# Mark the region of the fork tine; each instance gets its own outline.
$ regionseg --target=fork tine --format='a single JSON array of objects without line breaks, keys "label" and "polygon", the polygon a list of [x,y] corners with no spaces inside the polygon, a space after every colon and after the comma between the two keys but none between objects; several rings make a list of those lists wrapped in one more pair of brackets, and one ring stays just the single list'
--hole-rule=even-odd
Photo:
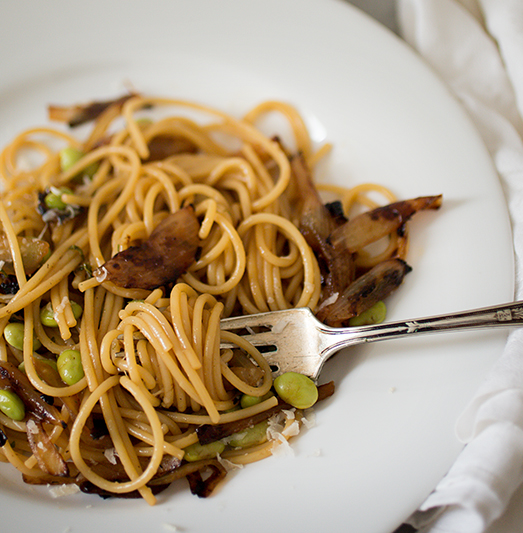
[{"label": "fork tine", "polygon": [[[278,321],[273,315],[273,313],[263,313],[251,315],[241,316],[222,319],[220,325],[221,330],[234,333],[236,329],[242,338],[258,348],[265,346],[274,346],[274,334],[271,330]],[[221,348],[234,348],[235,344],[221,341]],[[266,327],[268,331],[255,332],[252,330]]]},{"label": "fork tine", "polygon": [[[258,348],[273,370],[273,377],[292,370],[311,377],[315,381],[318,377],[322,362],[320,355],[321,351],[316,321],[309,308],[298,308],[223,319],[221,323],[221,330],[232,332],[236,330],[241,337]],[[222,341],[221,348],[234,348],[235,344]]]},{"label": "fork tine", "polygon": [[269,331],[265,332],[249,334],[241,334],[242,339],[246,340],[251,344],[258,347],[263,346],[270,346],[275,344],[275,340],[274,333]]},{"label": "fork tine", "polygon": [[279,311],[269,312],[226,318],[221,320],[220,326],[222,330],[229,330],[262,327],[272,328],[275,324],[280,322],[283,316],[288,313],[288,310],[283,310]]}]

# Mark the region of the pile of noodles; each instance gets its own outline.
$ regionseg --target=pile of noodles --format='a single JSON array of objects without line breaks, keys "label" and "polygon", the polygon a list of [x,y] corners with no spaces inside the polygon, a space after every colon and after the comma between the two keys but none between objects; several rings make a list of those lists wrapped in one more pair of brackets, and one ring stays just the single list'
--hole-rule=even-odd
[{"label": "pile of noodles", "polygon": [[[189,101],[133,96],[106,105],[82,140],[60,129],[34,128],[19,134],[1,153],[0,166],[3,190],[0,205],[0,221],[6,261],[2,261],[0,331],[13,320],[24,323],[25,333],[22,351],[0,338],[0,361],[6,362],[2,379],[11,387],[19,377],[12,369],[21,367],[31,389],[46,400],[23,420],[17,422],[0,413],[0,427],[4,436],[0,459],[14,465],[29,483],[73,484],[105,494],[140,495],[152,504],[156,490],[185,475],[196,485],[203,468],[209,468],[220,477],[224,464],[243,464],[269,456],[281,437],[244,448],[227,447],[219,457],[195,465],[184,461],[184,449],[198,441],[197,428],[248,419],[278,406],[278,398],[269,394],[272,384],[270,368],[257,350],[229,333],[226,340],[237,344],[240,350],[220,350],[220,319],[226,316],[305,306],[316,309],[322,293],[322,280],[317,258],[299,230],[290,195],[291,169],[288,150],[301,154],[311,171],[329,147],[314,151],[303,120],[291,105],[266,101],[240,119]],[[198,251],[191,265],[174,281],[152,289],[123,287],[99,274],[104,264],[113,256],[146,240],[163,219],[190,205],[198,221]],[[66,386],[46,360],[53,361],[66,349],[79,350],[85,376],[77,383]],[[294,146],[284,147],[279,138],[266,136],[255,125],[272,112],[286,118]],[[42,216],[41,193],[67,186],[70,190],[60,196],[73,212],[56,218]],[[48,242],[48,252],[40,265],[28,272],[23,242]],[[60,150],[66,146],[81,149],[85,156],[67,170],[60,169]],[[373,186],[362,186],[352,192],[331,188],[341,199],[346,211]],[[57,327],[43,326],[40,311],[51,302]],[[263,401],[244,409],[237,409],[240,394],[260,397]],[[279,419],[280,433],[301,420],[302,412]],[[74,301],[82,307],[81,317],[75,317],[70,304]],[[56,464],[36,452],[38,446],[54,457]],[[390,202],[394,199],[388,191],[380,189]]]}]

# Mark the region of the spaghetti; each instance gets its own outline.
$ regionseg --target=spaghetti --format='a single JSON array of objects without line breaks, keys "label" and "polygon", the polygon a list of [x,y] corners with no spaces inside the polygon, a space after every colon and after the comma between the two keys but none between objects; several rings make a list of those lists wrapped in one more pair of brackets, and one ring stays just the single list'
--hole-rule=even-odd
[{"label": "spaghetti", "polygon": [[[317,309],[322,300],[322,264],[301,229],[295,206],[292,159],[280,140],[266,136],[255,125],[268,114],[278,113],[287,119],[293,139],[292,153],[299,153],[309,168],[318,160],[302,119],[293,107],[279,102],[265,102],[240,119],[192,102],[133,96],[107,104],[83,143],[58,129],[34,128],[19,134],[0,155],[0,172],[3,184],[0,218],[4,246],[0,290],[0,330],[13,323],[24,324],[21,345],[0,338],[0,389],[18,392],[26,406],[26,417],[17,421],[0,412],[0,427],[5,438],[0,458],[19,469],[27,483],[77,483],[83,490],[115,495],[140,495],[152,505],[155,492],[179,477],[187,477],[193,489],[205,468],[212,470],[211,479],[221,479],[225,464],[242,464],[268,456],[276,442],[263,437],[249,447],[231,445],[232,436],[222,440],[218,452],[205,457],[197,433],[197,427],[235,424],[277,409],[280,400],[272,393],[271,370],[260,353],[236,335],[219,333],[221,317],[301,306]],[[180,275],[157,287],[128,287],[106,277],[108,260],[151,239],[156,227],[184,208],[190,209],[197,220],[197,253]],[[67,383],[60,371],[60,358],[65,351],[76,352],[81,360],[80,374]],[[377,187],[363,186],[352,191],[335,190],[347,210],[360,203]],[[61,160],[66,150],[75,150],[79,157],[68,167]],[[281,430],[302,420],[300,410],[282,422]],[[219,350],[222,335],[239,350]],[[398,234],[383,256],[391,257],[398,249]],[[239,397],[256,398],[249,407],[238,408]],[[372,267],[373,257],[360,254],[366,270]],[[28,158],[38,163],[24,168]],[[202,455],[188,460],[199,449]]]}]

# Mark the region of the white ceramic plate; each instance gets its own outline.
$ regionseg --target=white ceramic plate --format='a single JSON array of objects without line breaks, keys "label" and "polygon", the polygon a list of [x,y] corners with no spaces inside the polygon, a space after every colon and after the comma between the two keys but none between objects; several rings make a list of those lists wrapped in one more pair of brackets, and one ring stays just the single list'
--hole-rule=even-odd
[{"label": "white ceramic plate", "polygon": [[[272,98],[292,101],[303,112],[317,141],[328,139],[336,145],[323,179],[349,185],[371,180],[391,187],[399,197],[444,193],[444,207],[437,213],[420,214],[412,226],[410,262],[414,269],[389,304],[391,320],[494,304],[513,298],[513,272],[511,239],[505,203],[489,157],[465,114],[430,70],[392,34],[344,2],[333,0],[198,0],[46,2],[20,0],[2,4],[0,23],[0,145],[26,126],[45,123],[47,103],[72,103],[119,95],[130,83],[140,92],[189,98],[240,114],[259,101]],[[231,532],[310,531],[389,533],[423,501],[452,463],[461,448],[453,433],[454,422],[503,348],[505,335],[497,332],[440,336],[361,347],[328,363],[323,378],[337,381],[336,395],[317,409],[317,425],[294,441],[295,457],[271,458],[241,470],[206,501],[190,496],[183,481],[162,495],[153,509],[141,501],[107,501],[84,495],[52,499],[47,489],[26,487],[8,467],[0,467],[1,530],[52,532],[133,531]]]}]

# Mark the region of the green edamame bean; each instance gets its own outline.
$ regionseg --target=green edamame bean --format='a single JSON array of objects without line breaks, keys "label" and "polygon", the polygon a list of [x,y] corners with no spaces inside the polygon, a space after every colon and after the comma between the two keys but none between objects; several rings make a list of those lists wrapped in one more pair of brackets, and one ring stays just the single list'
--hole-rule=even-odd
[{"label": "green edamame bean", "polygon": [[287,372],[277,377],[274,381],[273,385],[279,397],[286,402],[299,409],[305,409],[313,406],[316,402],[318,398],[318,390],[314,382],[305,375],[294,372]]},{"label": "green edamame bean", "polygon": [[[40,319],[41,323],[45,326],[52,327],[57,327],[58,325],[55,318],[55,314],[51,304],[49,301],[41,310],[40,313]],[[83,312],[83,308],[75,301],[71,300],[70,302],[73,314],[73,315],[77,321],[80,318]]]},{"label": "green edamame bean", "polygon": [[228,439],[230,445],[236,448],[245,448],[260,444],[261,444],[267,440],[267,433],[268,421],[265,420],[243,431],[232,434]]},{"label": "green edamame bean", "polygon": [[261,397],[251,396],[252,395],[243,394],[240,400],[240,405],[242,409],[261,403],[262,400]]},{"label": "green edamame bean", "polygon": [[[50,372],[55,375],[58,371],[56,361],[43,356],[37,353],[33,353],[33,362],[37,370],[37,372],[41,377],[45,379],[47,373]],[[23,360],[18,366],[19,370],[25,373],[25,363]],[[46,366],[50,368],[46,369]]]},{"label": "green edamame bean", "polygon": [[67,205],[68,204],[61,199],[62,194],[72,194],[71,189],[64,187],[58,189],[52,188],[52,191],[47,194],[44,199],[46,206],[50,209],[55,209],[62,210],[66,209]]},{"label": "green edamame bean", "polygon": [[48,303],[41,309],[40,314],[40,319],[41,323],[45,326],[52,327],[57,327],[57,323],[54,317],[54,312],[50,303]]},{"label": "green edamame bean", "polygon": [[[73,147],[66,147],[59,152],[60,162],[60,167],[63,172],[69,169],[83,157],[86,155],[81,149]],[[97,171],[99,164],[95,162],[87,166],[82,173],[92,178]]]},{"label": "green edamame bean", "polygon": [[73,315],[77,321],[82,315],[83,311],[83,309],[80,304],[72,300],[70,302],[73,314]]},{"label": "green edamame bean", "polygon": [[21,399],[17,394],[10,390],[0,390],[0,411],[13,420],[20,421],[24,419],[25,415],[25,407]]},{"label": "green edamame bean", "polygon": [[215,441],[210,443],[203,445],[197,442],[185,448],[184,459],[190,462],[207,459],[213,458],[220,454],[224,451],[225,447],[224,443],[220,441]]},{"label": "green edamame bean", "polygon": [[23,350],[24,328],[24,324],[20,323],[13,322],[6,325],[4,329],[4,335],[5,339],[10,345],[19,350]]},{"label": "green edamame bean", "polygon": [[83,151],[77,148],[73,147],[67,147],[62,149],[59,153],[60,163],[60,167],[62,171],[66,171],[70,168],[76,163],[85,155]]},{"label": "green edamame bean", "polygon": [[272,396],[272,392],[269,392],[264,395],[260,397],[246,394],[243,394],[240,399],[240,404],[241,408],[245,408],[253,406],[258,404]]},{"label": "green edamame bean", "polygon": [[[13,322],[6,325],[4,329],[4,336],[6,340],[10,345],[19,350],[23,350],[24,334],[24,324],[19,322]],[[37,338],[33,336],[33,350],[37,350],[41,347],[41,343]]]},{"label": "green edamame bean", "polygon": [[77,350],[71,349],[67,349],[60,354],[57,360],[57,369],[62,381],[68,385],[74,385],[84,377],[84,372],[81,359],[81,353]]},{"label": "green edamame bean", "polygon": [[365,325],[378,324],[384,321],[386,317],[386,307],[385,302],[379,301],[370,308],[359,315],[351,318],[349,321],[349,326],[360,326]]}]

